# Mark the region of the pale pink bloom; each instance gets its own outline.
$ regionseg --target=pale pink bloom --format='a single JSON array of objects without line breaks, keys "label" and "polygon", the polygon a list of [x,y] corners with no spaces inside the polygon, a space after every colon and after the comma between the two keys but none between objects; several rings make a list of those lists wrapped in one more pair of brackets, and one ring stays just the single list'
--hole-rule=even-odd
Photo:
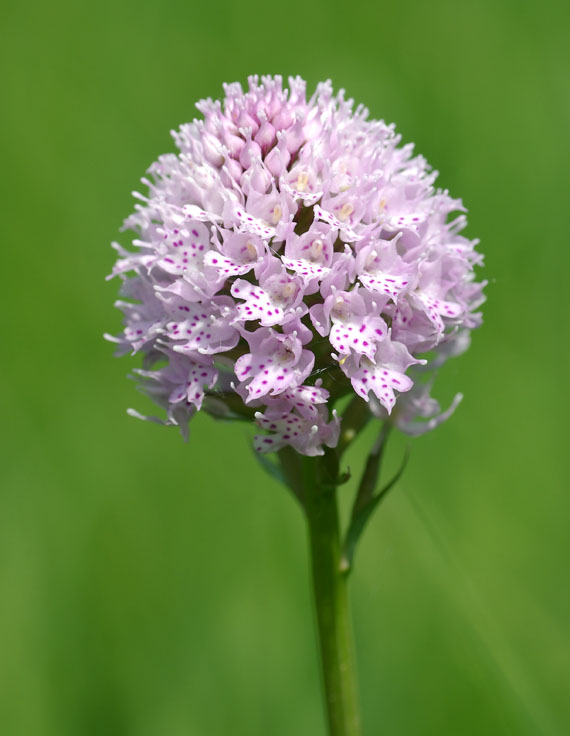
[{"label": "pale pink bloom", "polygon": [[143,181],[148,193],[134,195],[139,201],[124,227],[136,231],[133,253],[115,244],[119,256],[112,273],[123,281],[118,307],[124,312],[125,328],[114,340],[120,353],[143,353],[145,369],[138,372],[145,391],[166,410],[166,418],[152,420],[180,426],[185,433],[188,419],[201,408],[217,416],[238,415],[255,420],[268,434],[255,437],[255,446],[261,453],[290,445],[303,454],[314,455],[337,444],[341,421],[331,405],[348,393],[370,402],[371,411],[413,435],[434,427],[452,413],[459,398],[444,413],[429,395],[430,383],[419,374],[437,368],[480,321],[483,283],[475,282],[473,270],[482,260],[474,242],[459,234],[467,224],[461,203],[435,187],[436,174],[410,144],[402,146],[393,125],[368,119],[368,112],[323,82],[308,99],[303,79],[291,77],[288,90],[277,77],[250,77],[247,92],[238,83],[226,85],[223,101],[204,100],[196,105],[204,118],[183,125],[173,135],[179,153],[160,156]]}]

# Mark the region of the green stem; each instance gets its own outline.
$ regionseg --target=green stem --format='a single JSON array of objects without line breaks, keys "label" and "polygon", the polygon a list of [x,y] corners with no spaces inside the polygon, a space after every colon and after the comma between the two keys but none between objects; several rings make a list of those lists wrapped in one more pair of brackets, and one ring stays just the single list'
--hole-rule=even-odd
[{"label": "green stem", "polygon": [[335,486],[324,483],[318,474],[319,466],[314,458],[304,463],[305,507],[307,515],[311,556],[312,577],[319,635],[321,659],[330,736],[360,736],[360,724],[354,655],[347,586],[347,577],[341,573],[342,548]]}]

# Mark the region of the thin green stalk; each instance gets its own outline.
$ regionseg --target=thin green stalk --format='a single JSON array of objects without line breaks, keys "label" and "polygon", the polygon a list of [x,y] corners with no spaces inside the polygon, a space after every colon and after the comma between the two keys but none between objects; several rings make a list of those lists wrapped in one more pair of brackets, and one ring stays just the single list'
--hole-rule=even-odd
[{"label": "thin green stalk", "polygon": [[324,484],[318,473],[319,464],[313,457],[304,463],[303,473],[305,509],[307,514],[311,559],[312,578],[318,628],[325,697],[330,736],[360,736],[360,721],[357,691],[355,663],[347,586],[347,577],[341,573],[342,548],[335,485]]}]

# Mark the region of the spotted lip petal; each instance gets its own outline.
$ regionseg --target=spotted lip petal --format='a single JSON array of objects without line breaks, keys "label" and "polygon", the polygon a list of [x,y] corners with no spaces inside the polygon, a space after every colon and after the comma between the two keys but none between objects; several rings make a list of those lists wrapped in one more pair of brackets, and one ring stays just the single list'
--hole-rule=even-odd
[{"label": "spotted lip petal", "polygon": [[381,318],[371,317],[353,317],[349,323],[333,322],[330,334],[331,345],[342,354],[348,354],[352,352],[366,356],[370,361],[374,362],[377,343],[383,339],[387,333],[387,325]]},{"label": "spotted lip petal", "polygon": [[330,225],[333,229],[339,231],[343,236],[343,238],[349,241],[357,241],[362,239],[362,236],[358,234],[345,222],[340,220],[333,214],[323,209],[319,205],[315,205],[313,210],[314,212],[315,219],[323,221]]},{"label": "spotted lip petal", "polygon": [[252,352],[243,355],[236,361],[235,372],[237,377],[243,384],[247,383],[248,401],[260,398],[269,394],[273,396],[301,385],[310,372],[314,364],[314,355],[308,350],[303,349],[296,332],[282,335],[266,328],[260,328],[256,332],[246,334]]},{"label": "spotted lip petal", "polygon": [[368,394],[372,391],[390,414],[396,401],[394,390],[402,392],[409,391],[413,384],[410,378],[403,373],[386,368],[382,364],[376,365],[364,358],[359,367],[353,371],[350,377],[352,385],[355,391],[368,401]]},{"label": "spotted lip petal", "polygon": [[271,225],[249,213],[245,209],[239,205],[234,205],[232,209],[228,225],[235,226],[236,231],[242,233],[248,233],[255,235],[264,239],[269,240],[274,237],[276,233],[276,229],[275,225]]},{"label": "spotted lip petal", "polygon": [[330,273],[330,268],[316,264],[304,259],[292,259],[282,256],[281,260],[286,268],[295,272],[303,278],[304,284],[314,280],[320,281],[321,280]]},{"label": "spotted lip petal", "polygon": [[175,342],[172,349],[180,353],[190,353],[195,352],[207,354],[221,353],[230,350],[237,345],[240,336],[238,330],[230,324],[229,317],[236,312],[232,301],[225,297],[216,297],[209,303],[182,305],[178,306],[179,313],[183,316],[183,320],[168,322],[166,336]]},{"label": "spotted lip petal", "polygon": [[238,322],[259,321],[262,326],[271,326],[285,323],[295,318],[299,314],[298,307],[302,312],[306,311],[300,304],[303,294],[302,284],[301,280],[288,274],[281,266],[280,261],[274,260],[269,269],[260,276],[259,287],[243,279],[237,279],[231,286],[231,296],[241,300],[245,300],[243,304],[238,304],[237,315],[233,321]]},{"label": "spotted lip petal", "polygon": [[333,447],[337,444],[340,431],[340,422],[334,410],[331,422],[326,422],[324,412],[320,413],[319,420],[307,419],[292,412],[284,413],[276,417],[268,417],[260,413],[256,413],[255,418],[260,427],[271,432],[271,435],[255,435],[254,440],[254,448],[259,452],[263,453],[275,451],[287,445],[291,445],[296,451],[309,456],[316,456],[324,454],[323,444],[329,447]]},{"label": "spotted lip petal", "polygon": [[[374,362],[377,344],[386,338],[388,329],[385,321],[380,317],[375,315],[380,311],[376,302],[369,303],[368,299],[359,294],[357,289],[349,292],[334,289],[330,295],[325,299],[324,303],[313,308],[310,314],[316,329],[323,335],[329,334],[330,345],[341,354],[346,356],[354,353],[367,356],[370,361]],[[329,330],[329,319],[332,324]]]},{"label": "spotted lip petal", "polygon": [[215,384],[217,379],[217,370],[212,366],[206,366],[195,363],[189,365],[188,377],[185,382],[174,387],[169,397],[169,402],[173,404],[183,401],[193,405],[199,410],[205,395],[204,387],[212,388]]},{"label": "spotted lip petal", "polygon": [[324,389],[317,383],[313,386],[300,385],[293,387],[274,397],[268,400],[265,416],[270,417],[274,415],[281,415],[291,410],[295,410],[301,417],[307,420],[319,421],[320,416],[319,411],[319,405],[326,404],[330,395],[328,391]]},{"label": "spotted lip petal", "polygon": [[220,222],[222,217],[212,212],[208,212],[195,205],[185,204],[183,207],[183,212],[187,219],[194,221],[211,223],[212,222]]},{"label": "spotted lip petal", "polygon": [[[429,352],[431,362],[421,370],[435,369],[455,352],[450,348],[479,323],[483,284],[474,280],[474,267],[482,263],[474,241],[460,235],[466,224],[463,204],[435,187],[436,174],[410,144],[402,146],[393,126],[368,119],[368,111],[346,99],[343,90],[335,95],[330,82],[321,83],[309,98],[304,80],[290,77],[288,90],[279,76],[250,77],[246,92],[238,83],[225,85],[223,101],[203,100],[196,105],[204,118],[182,125],[173,135],[178,152],[160,156],[143,180],[147,193],[133,193],[138,203],[124,225],[135,232],[132,252],[115,243],[118,256],[112,275],[120,278],[124,331],[112,339],[120,353],[142,353],[145,369],[138,374],[147,394],[165,410],[165,424],[176,424],[187,434],[187,422],[200,407],[223,415],[222,406],[247,416],[259,408],[258,425],[270,434],[255,438],[255,445],[262,453],[287,445],[312,456],[337,443],[340,419],[329,410],[340,394],[352,391],[387,414],[397,405],[391,420],[405,431],[416,432],[414,419],[424,419],[421,429],[434,427],[456,407],[440,412],[429,395],[412,390],[415,369],[407,370]],[[317,382],[321,376],[330,392]]]},{"label": "spotted lip petal", "polygon": [[163,240],[160,244],[160,250],[163,255],[155,262],[159,267],[168,273],[176,276],[181,275],[192,269],[201,270],[203,263],[204,256],[210,247],[210,235],[206,226],[201,221],[189,222],[188,228],[174,228],[170,231],[164,227]]},{"label": "spotted lip petal", "polygon": [[260,287],[254,285],[242,279],[238,279],[232,284],[231,291],[232,296],[236,298],[245,300],[244,304],[239,303],[237,308],[238,316],[234,318],[234,322],[245,322],[254,320],[259,321],[261,325],[268,327],[279,324],[283,321],[284,311],[282,307],[273,302],[269,294]]},{"label": "spotted lip petal", "polygon": [[437,331],[438,335],[443,335],[446,325],[443,318],[451,319],[455,319],[459,317],[463,310],[459,304],[452,302],[438,299],[422,292],[416,292],[412,297],[412,303],[419,306],[424,312]]},{"label": "spotted lip petal", "polygon": [[281,258],[282,263],[288,270],[292,270],[302,278],[306,295],[319,291],[320,282],[331,273],[331,268],[334,258],[334,246],[330,231],[323,223],[314,223],[307,232],[299,236],[293,233],[287,240],[285,248],[285,253]]},{"label": "spotted lip petal", "polygon": [[409,391],[413,387],[413,382],[405,373],[406,369],[411,365],[423,362],[414,358],[402,343],[397,343],[388,338],[385,342],[379,345],[376,351],[374,363],[366,357],[359,360],[352,359],[344,362],[341,367],[351,382],[355,392],[367,401],[369,400],[369,393],[373,392],[385,409],[390,414],[396,402],[396,396],[394,391],[403,392]]},{"label": "spotted lip petal", "polygon": [[356,256],[356,269],[359,281],[369,291],[387,296],[396,303],[401,295],[410,290],[417,280],[415,273],[418,267],[414,264],[407,263],[397,254],[397,244],[400,237],[396,236],[392,241],[377,241],[361,249]]}]

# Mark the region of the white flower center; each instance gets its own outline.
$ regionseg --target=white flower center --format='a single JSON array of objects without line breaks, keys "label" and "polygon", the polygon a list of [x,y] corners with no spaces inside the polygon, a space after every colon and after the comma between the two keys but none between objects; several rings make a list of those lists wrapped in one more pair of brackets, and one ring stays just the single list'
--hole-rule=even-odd
[{"label": "white flower center", "polygon": [[340,319],[344,319],[348,317],[350,313],[349,307],[345,300],[342,296],[337,296],[334,301],[332,312],[335,318]]},{"label": "white flower center", "polygon": [[296,286],[293,282],[288,282],[282,286],[281,291],[281,295],[283,299],[287,301],[292,298],[295,294],[296,290]]},{"label": "white flower center", "polygon": [[251,262],[256,260],[257,258],[257,251],[253,243],[249,242],[246,245],[246,260],[250,261]]},{"label": "white flower center", "polygon": [[285,364],[289,363],[294,360],[295,356],[293,351],[286,345],[282,345],[279,350],[276,356],[277,361],[281,364]]},{"label": "white flower center", "polygon": [[308,249],[309,253],[308,253],[310,261],[320,261],[322,258],[324,245],[321,239],[315,239],[311,244]]},{"label": "white flower center", "polygon": [[377,252],[375,251],[371,251],[373,252],[369,253],[366,259],[365,264],[365,270],[369,271],[374,270],[375,270],[375,262],[377,258]]},{"label": "white flower center", "polygon": [[297,191],[301,192],[305,191],[309,182],[309,176],[307,172],[301,172],[298,176],[296,186]]},{"label": "white flower center", "polygon": [[354,210],[354,208],[352,204],[345,202],[342,207],[338,213],[338,219],[342,222],[346,221],[350,216]]}]

